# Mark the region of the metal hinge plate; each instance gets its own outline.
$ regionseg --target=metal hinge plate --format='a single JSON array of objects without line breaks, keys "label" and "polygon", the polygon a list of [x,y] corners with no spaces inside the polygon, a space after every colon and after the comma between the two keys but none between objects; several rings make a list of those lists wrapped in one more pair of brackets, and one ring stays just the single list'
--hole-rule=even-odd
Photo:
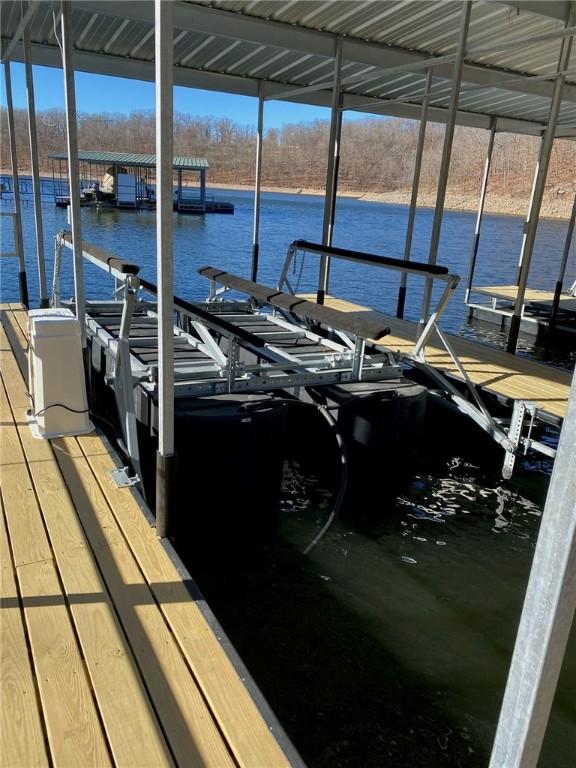
[{"label": "metal hinge plate", "polygon": [[116,468],[111,472],[112,478],[116,486],[120,488],[125,487],[131,487],[140,483],[140,478],[138,474],[130,476],[128,467]]}]

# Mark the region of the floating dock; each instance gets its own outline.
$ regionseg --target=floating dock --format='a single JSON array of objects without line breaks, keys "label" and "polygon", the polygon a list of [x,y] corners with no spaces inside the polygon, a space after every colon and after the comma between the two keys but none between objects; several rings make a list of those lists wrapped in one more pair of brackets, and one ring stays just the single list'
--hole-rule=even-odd
[{"label": "floating dock", "polygon": [[[564,294],[556,296],[554,292],[526,288],[523,301],[520,329],[522,333],[537,337],[547,334],[552,330],[558,335],[567,335],[576,341],[576,295]],[[495,286],[475,286],[470,290],[471,295],[477,294],[484,302],[468,300],[469,315],[476,319],[494,324],[504,330],[509,328],[519,290],[518,285],[499,285]]]},{"label": "floating dock", "polygon": [[287,766],[300,762],[170,545],[158,539],[152,522],[132,488],[117,487],[110,474],[119,463],[107,440],[99,433],[50,441],[33,439],[25,418],[29,403],[25,378],[27,351],[27,313],[21,305],[3,305],[1,334],[2,506],[0,517],[2,554],[2,765],[135,766]]},{"label": "floating dock", "polygon": [[[80,206],[101,209],[156,210],[156,159],[154,155],[120,152],[78,150],[76,158],[80,176]],[[206,213],[234,214],[234,207],[232,203],[216,199],[213,194],[207,194],[206,179],[209,164],[205,158],[177,156],[173,158],[172,169],[176,184],[173,190],[173,210],[179,213],[202,215]],[[70,203],[69,184],[66,180],[69,162],[68,153],[51,153],[54,202],[57,207],[68,207]],[[184,173],[189,180],[191,174],[196,185],[192,187],[184,186]],[[94,180],[98,174],[99,181]]]}]

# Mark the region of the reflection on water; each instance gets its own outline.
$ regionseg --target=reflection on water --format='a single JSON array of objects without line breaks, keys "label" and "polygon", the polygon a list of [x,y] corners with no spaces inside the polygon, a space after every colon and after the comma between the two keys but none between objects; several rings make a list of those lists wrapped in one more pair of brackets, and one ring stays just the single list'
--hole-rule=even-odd
[{"label": "reflection on water", "polygon": [[[549,466],[524,464],[514,485],[486,475],[476,466],[455,456],[432,471],[421,470],[403,493],[366,514],[360,498],[344,517],[338,518],[318,545],[305,557],[301,554],[323,526],[329,514],[331,498],[314,477],[301,475],[296,464],[286,473],[279,538],[266,559],[249,565],[234,579],[234,594],[215,592],[207,597],[309,766],[321,767],[407,766],[485,766],[488,759],[538,529]],[[576,715],[572,691],[576,666],[574,644],[569,649],[541,763],[544,768],[570,768],[576,751]]]},{"label": "reflection on water", "polygon": [[[563,342],[557,336],[553,345],[546,345],[543,337],[536,341],[533,336],[520,335],[517,348],[517,354],[537,360],[556,367],[573,369],[576,362],[576,352],[574,337],[569,337]],[[507,337],[507,332],[489,323],[473,319],[468,319],[456,330],[459,336],[491,345],[506,351]]]}]

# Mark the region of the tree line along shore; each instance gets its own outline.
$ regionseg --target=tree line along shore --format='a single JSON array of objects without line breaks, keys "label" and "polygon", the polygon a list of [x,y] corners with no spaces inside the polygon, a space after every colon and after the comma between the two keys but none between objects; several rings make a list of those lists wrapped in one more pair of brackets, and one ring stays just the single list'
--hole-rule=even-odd
[{"label": "tree line along shore", "polygon": [[[389,118],[368,117],[355,120],[343,120],[338,194],[369,200],[404,204],[409,203],[419,125],[417,121]],[[207,157],[210,166],[209,187],[252,188],[254,181],[256,134],[254,126],[237,123],[226,117],[199,117],[177,112],[174,117],[174,150],[177,155]],[[262,186],[264,190],[315,194],[322,193],[325,186],[329,128],[329,120],[316,120],[267,129],[263,143]],[[538,137],[497,133],[486,203],[487,212],[515,215],[526,215],[539,143]],[[122,151],[155,154],[155,120],[153,111],[140,111],[129,114],[99,114],[79,115],[79,148],[99,151]],[[476,210],[489,132],[479,129],[458,127],[455,134],[446,205],[449,209]],[[576,141],[557,140],[554,146],[541,213],[542,217],[567,218],[576,192]],[[419,206],[434,206],[445,126],[428,124],[420,183]],[[67,151],[63,110],[53,109],[37,113],[38,148],[42,173],[51,173],[50,153]],[[14,112],[20,170],[25,173],[29,154],[27,114],[23,109]],[[1,108],[1,163],[3,168],[10,168],[6,110]]]}]

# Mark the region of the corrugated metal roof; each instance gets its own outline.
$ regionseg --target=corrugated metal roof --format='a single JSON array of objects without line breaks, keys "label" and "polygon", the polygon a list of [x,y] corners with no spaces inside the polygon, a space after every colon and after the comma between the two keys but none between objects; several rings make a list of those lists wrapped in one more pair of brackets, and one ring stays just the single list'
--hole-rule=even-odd
[{"label": "corrugated metal roof", "polygon": [[[343,107],[347,109],[417,118],[423,93],[425,65],[429,58],[454,54],[460,21],[461,2],[442,0],[216,0],[187,0],[175,3],[174,55],[176,84],[255,96],[263,82],[265,99],[284,98],[300,102],[329,106],[337,35],[343,40]],[[458,122],[487,128],[491,115],[499,117],[499,129],[538,134],[546,121],[561,44],[559,33],[566,23],[569,0],[549,2],[473,0]],[[77,0],[72,4],[76,67],[81,70],[149,80],[154,78],[154,7],[152,2]],[[61,58],[55,34],[52,4],[39,3],[30,24],[33,61],[50,66],[60,66]],[[429,120],[444,120],[452,75],[451,62],[434,67],[434,90]],[[573,108],[576,103],[576,62],[566,78],[559,124],[576,133]],[[20,2],[5,0],[0,5],[0,20],[4,44],[13,34],[21,17]],[[21,60],[22,52],[17,45],[13,56]]]},{"label": "corrugated metal roof", "polygon": [[[156,155],[154,155],[100,151],[78,150],[78,159],[81,161],[104,165],[122,165],[128,167],[156,167]],[[204,170],[209,168],[208,161],[204,158],[188,157],[176,156],[173,161],[173,168],[177,170]],[[66,152],[49,154],[50,158],[61,160],[67,160],[68,156]]]}]

